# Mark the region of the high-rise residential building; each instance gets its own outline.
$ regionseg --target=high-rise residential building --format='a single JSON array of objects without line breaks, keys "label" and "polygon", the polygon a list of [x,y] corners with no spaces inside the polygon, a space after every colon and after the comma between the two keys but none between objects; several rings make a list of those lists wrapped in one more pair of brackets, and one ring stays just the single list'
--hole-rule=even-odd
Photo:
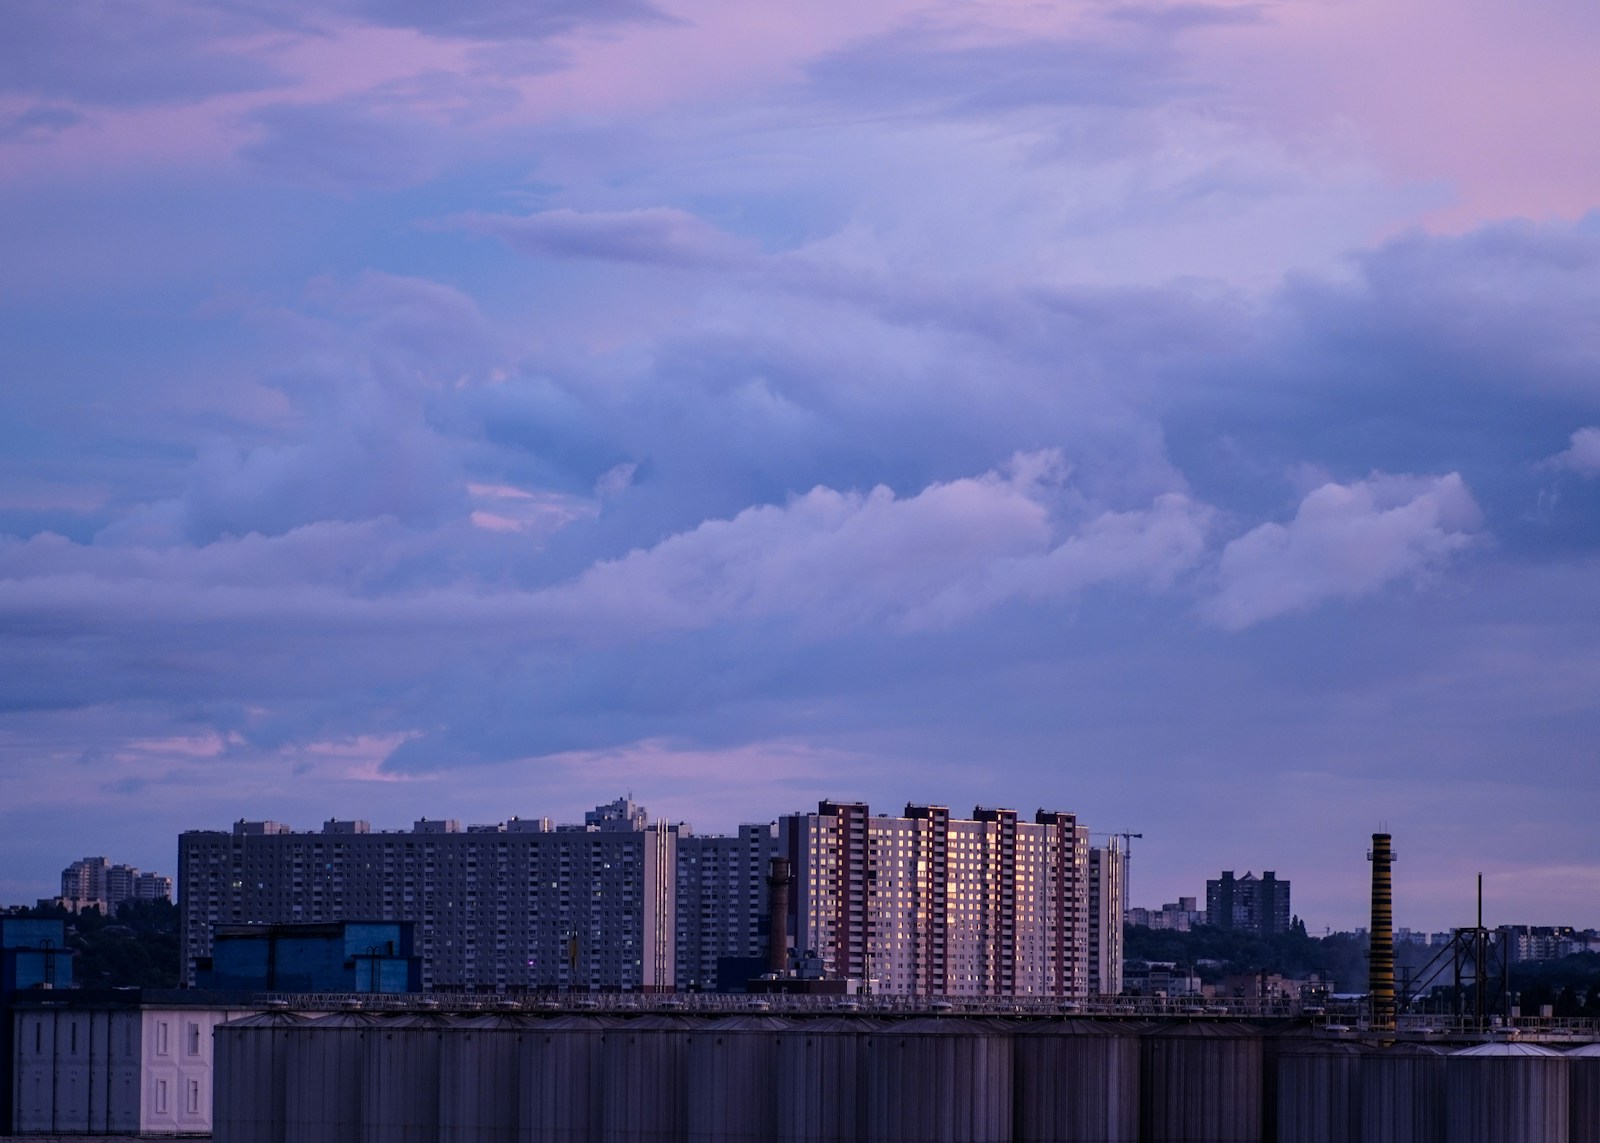
[{"label": "high-rise residential building", "polygon": [[1205,912],[1197,907],[1197,899],[1193,897],[1181,897],[1175,902],[1164,903],[1159,909],[1136,907],[1126,910],[1125,918],[1128,924],[1144,926],[1152,929],[1188,932],[1195,926],[1207,923]]},{"label": "high-rise residential building", "polygon": [[779,822],[779,850],[793,869],[790,930],[799,954],[815,953],[830,976],[859,979],[874,992],[909,995],[1082,997],[1089,992],[1088,834],[1072,814],[1040,811],[1033,822],[1020,821],[1015,810],[978,808],[971,819],[953,818],[947,807],[908,805],[902,816],[873,815],[866,804],[823,801],[816,812],[784,816]]},{"label": "high-rise residential building", "polygon": [[1287,932],[1291,924],[1290,881],[1277,879],[1273,871],[1264,871],[1260,878],[1249,872],[1237,879],[1232,871],[1223,871],[1220,878],[1207,880],[1206,924],[1220,928],[1240,930],[1266,935]]},{"label": "high-rise residential building", "polygon": [[117,907],[126,901],[171,900],[172,879],[159,874],[146,872],[124,864],[111,865],[104,856],[95,856],[75,861],[62,871],[60,901],[72,912],[94,905],[109,913],[114,913]]},{"label": "high-rise residential building", "polygon": [[749,962],[767,955],[768,890],[766,881],[772,858],[778,854],[776,826],[769,824],[744,824],[731,836],[699,836],[680,831],[677,842],[677,984],[679,991],[710,991],[719,988],[719,963],[730,957]]},{"label": "high-rise residential building", "polygon": [[1127,856],[1114,839],[1108,847],[1091,847],[1088,852],[1087,900],[1088,904],[1088,990],[1093,995],[1116,995],[1121,993],[1123,985],[1124,933],[1123,922],[1126,878]]},{"label": "high-rise residential building", "polygon": [[438,990],[516,991],[546,989],[671,990],[675,983],[676,827],[649,822],[643,809],[624,799],[589,814],[584,825],[551,827],[548,819],[520,820],[462,829],[457,820],[419,820],[410,831],[373,832],[365,821],[327,821],[320,832],[295,832],[282,823],[239,821],[228,831],[190,831],[180,837],[179,875],[184,979],[192,985],[197,961],[210,955],[212,927],[221,924],[347,921],[411,921],[423,964],[423,988]]}]

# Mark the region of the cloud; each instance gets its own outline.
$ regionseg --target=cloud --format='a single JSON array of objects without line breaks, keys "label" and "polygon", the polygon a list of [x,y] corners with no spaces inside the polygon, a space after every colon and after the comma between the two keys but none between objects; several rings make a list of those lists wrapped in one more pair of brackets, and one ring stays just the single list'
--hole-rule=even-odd
[{"label": "cloud", "polygon": [[36,103],[8,120],[0,122],[0,142],[37,142],[46,140],[63,131],[84,121],[84,116],[71,108],[60,104]]},{"label": "cloud", "polygon": [[336,9],[370,22],[386,26],[412,28],[430,35],[471,40],[542,39],[566,34],[586,26],[644,22],[657,23],[669,20],[658,8],[641,0],[538,0],[532,4],[523,0],[459,0],[445,5],[422,0],[337,0]]},{"label": "cloud", "polygon": [[263,30],[261,22],[220,5],[162,0],[152,3],[80,6],[43,0],[10,0],[0,7],[0,89],[97,105],[142,105],[192,102],[220,94],[251,92],[283,86],[289,81],[262,53],[241,48],[238,39]]},{"label": "cloud", "polygon": [[929,486],[913,496],[899,497],[882,485],[864,494],[819,487],[782,505],[750,508],[731,519],[710,521],[648,549],[598,564],[547,598],[555,614],[588,614],[596,624],[630,631],[703,627],[717,622],[783,616],[816,634],[869,626],[903,630],[943,627],[1014,599],[1060,602],[1096,585],[1121,582],[1161,587],[1195,562],[1203,549],[1208,510],[1178,494],[1161,495],[1151,507],[1125,512],[1091,512],[1074,521],[1058,513],[1067,496],[1060,456],[1048,452],[1017,455],[1005,469]]},{"label": "cloud", "polygon": [[687,212],[666,206],[620,211],[549,210],[525,216],[469,214],[457,220],[467,228],[499,237],[517,250],[535,257],[603,261],[696,269],[730,269],[748,262],[753,254],[748,245]]},{"label": "cloud", "polygon": [[1571,433],[1569,449],[1552,457],[1546,462],[1547,466],[1565,469],[1586,476],[1600,476],[1600,427],[1584,427]]},{"label": "cloud", "polygon": [[1393,582],[1440,567],[1471,544],[1481,522],[1479,510],[1460,475],[1455,473],[1433,478],[1377,476],[1348,485],[1327,483],[1307,494],[1289,524],[1265,523],[1229,543],[1221,554],[1215,594],[1202,605],[1203,616],[1225,629],[1238,630],[1280,615],[1305,611],[1328,600],[1371,594]]},{"label": "cloud", "polygon": [[258,168],[290,182],[333,188],[394,188],[424,183],[436,174],[450,150],[436,127],[425,118],[383,109],[364,100],[317,104],[279,103],[252,110],[243,120],[257,135],[239,150],[240,156]]}]

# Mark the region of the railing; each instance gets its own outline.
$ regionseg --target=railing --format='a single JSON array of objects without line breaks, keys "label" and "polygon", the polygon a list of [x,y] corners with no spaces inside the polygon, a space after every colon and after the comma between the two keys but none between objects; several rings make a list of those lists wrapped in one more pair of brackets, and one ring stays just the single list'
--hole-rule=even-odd
[{"label": "railing", "polygon": [[1046,997],[982,997],[869,995],[574,992],[506,994],[462,993],[393,994],[317,993],[264,993],[252,995],[254,1005],[300,1011],[362,1010],[367,1012],[574,1013],[643,1014],[851,1014],[891,1016],[1082,1017],[1138,1019],[1294,1019],[1302,1016],[1298,1005],[1281,1001],[1197,998],[1103,997],[1075,1000]]}]

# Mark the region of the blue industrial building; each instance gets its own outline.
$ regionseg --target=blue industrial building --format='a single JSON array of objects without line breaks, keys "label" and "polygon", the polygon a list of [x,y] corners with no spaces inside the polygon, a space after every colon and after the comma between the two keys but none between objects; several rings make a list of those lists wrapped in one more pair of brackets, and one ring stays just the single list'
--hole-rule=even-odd
[{"label": "blue industrial building", "polygon": [[346,922],[218,925],[212,932],[212,955],[197,962],[196,984],[199,988],[226,991],[402,993],[421,991],[421,958],[413,952],[413,924],[399,921]]},{"label": "blue industrial building", "polygon": [[68,988],[73,986],[72,950],[66,946],[64,921],[57,919],[28,919],[17,917],[0,917],[0,998],[24,990],[44,988]]}]

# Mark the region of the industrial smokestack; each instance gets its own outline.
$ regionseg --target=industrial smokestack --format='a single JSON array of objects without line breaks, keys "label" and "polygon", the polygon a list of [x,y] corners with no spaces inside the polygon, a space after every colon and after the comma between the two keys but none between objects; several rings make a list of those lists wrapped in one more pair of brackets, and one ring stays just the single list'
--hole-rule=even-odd
[{"label": "industrial smokestack", "polygon": [[1372,836],[1372,847],[1368,856],[1372,865],[1371,913],[1369,964],[1369,993],[1374,1028],[1392,1031],[1396,1026],[1391,865],[1394,858],[1391,846],[1391,834],[1375,832]]},{"label": "industrial smokestack", "polygon": [[771,863],[771,871],[767,879],[769,890],[769,943],[767,969],[770,973],[784,973],[788,967],[788,934],[787,925],[789,909],[790,864],[787,858],[773,857]]}]

